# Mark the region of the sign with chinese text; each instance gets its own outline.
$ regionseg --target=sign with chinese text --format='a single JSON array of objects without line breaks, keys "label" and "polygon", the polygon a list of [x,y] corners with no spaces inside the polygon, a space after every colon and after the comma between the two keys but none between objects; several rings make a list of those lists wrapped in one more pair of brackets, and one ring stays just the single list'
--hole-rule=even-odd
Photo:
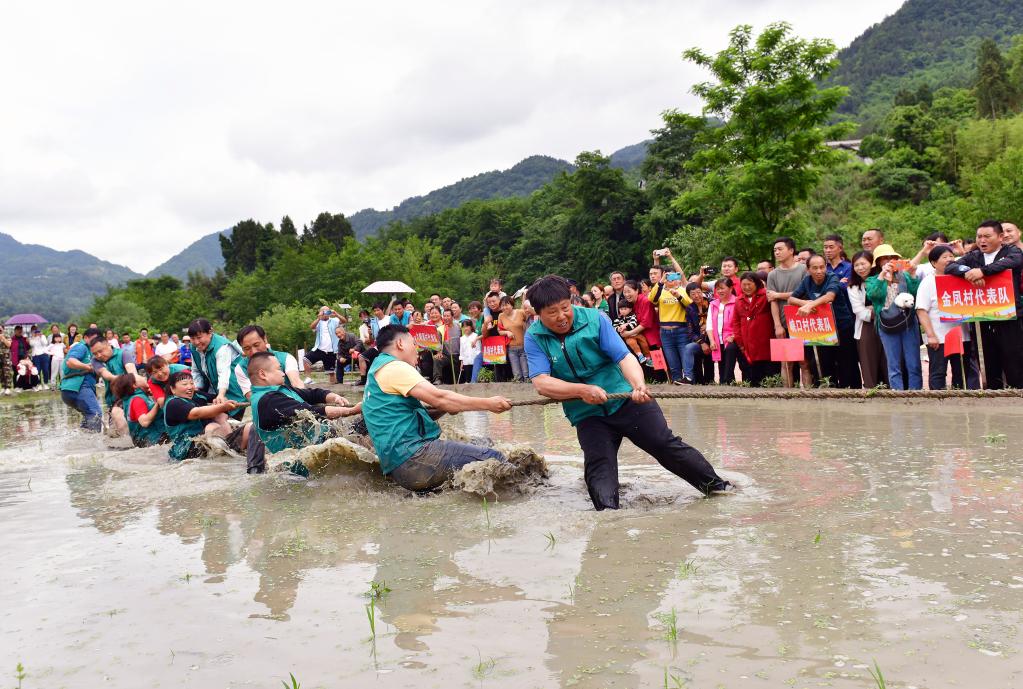
[{"label": "sign with chinese text", "polygon": [[441,347],[440,335],[436,327],[429,325],[409,325],[409,331],[418,346],[429,351],[439,351]]},{"label": "sign with chinese text", "polygon": [[792,305],[785,305],[784,311],[790,338],[801,340],[808,346],[838,346],[838,336],[831,304],[825,304],[815,308],[814,313],[804,316],[798,313],[799,307]]},{"label": "sign with chinese text", "polygon": [[983,286],[979,287],[960,277],[947,275],[936,276],[937,303],[941,321],[955,323],[986,321],[1012,320],[1016,317],[1015,298],[1011,273],[1007,270],[996,274],[985,276]]},{"label": "sign with chinese text", "polygon": [[503,336],[495,336],[482,339],[482,350],[483,360],[485,364],[503,364],[507,363],[507,338]]}]

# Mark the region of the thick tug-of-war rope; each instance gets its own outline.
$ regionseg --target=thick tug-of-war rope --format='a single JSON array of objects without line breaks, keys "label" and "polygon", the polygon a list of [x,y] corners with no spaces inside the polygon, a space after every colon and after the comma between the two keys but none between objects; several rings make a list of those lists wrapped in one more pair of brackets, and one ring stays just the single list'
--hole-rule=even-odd
[{"label": "thick tug-of-war rope", "polygon": [[[948,389],[944,390],[895,390],[882,388],[856,389],[823,388],[809,389],[785,388],[702,387],[694,387],[681,390],[649,390],[650,396],[655,399],[806,399],[812,400],[829,399],[852,399],[856,400],[885,399],[913,400],[920,399],[968,399],[1023,398],[1023,389],[977,390]],[[512,407],[554,404],[561,401],[547,398],[535,398],[511,402]],[[608,400],[631,398],[631,393],[608,393]]]}]

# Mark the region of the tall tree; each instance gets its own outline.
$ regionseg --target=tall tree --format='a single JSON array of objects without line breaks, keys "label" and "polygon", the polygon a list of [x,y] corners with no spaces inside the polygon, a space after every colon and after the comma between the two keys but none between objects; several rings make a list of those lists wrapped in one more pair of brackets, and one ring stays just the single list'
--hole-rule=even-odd
[{"label": "tall tree", "polygon": [[304,228],[302,242],[325,240],[333,244],[337,250],[341,249],[346,238],[354,238],[355,234],[350,222],[343,214],[332,214],[328,212],[321,212],[309,227]]},{"label": "tall tree", "polygon": [[712,218],[706,231],[727,234],[740,259],[747,263],[761,254],[785,224],[786,218],[817,184],[823,171],[841,161],[845,155],[826,146],[826,139],[845,135],[853,128],[849,124],[826,126],[847,91],[844,87],[821,87],[822,80],[836,67],[834,43],[824,39],[804,40],[791,36],[788,23],[771,24],[754,40],[751,26],[739,26],[730,33],[730,45],[713,57],[696,48],[686,51],[685,58],[709,70],[715,80],[694,85],[693,92],[705,101],[704,114],[716,116],[724,124],[699,134],[701,147],[685,167],[693,173],[693,183],[673,202],[676,209],[687,215],[705,214]]},{"label": "tall tree", "polygon": [[981,42],[978,52],[975,88],[979,116],[985,118],[996,119],[1011,112],[1017,99],[1017,94],[1009,80],[1007,64],[996,43],[990,39],[986,39]]},{"label": "tall tree", "polygon": [[231,276],[240,271],[251,272],[257,267],[270,267],[280,253],[279,236],[272,223],[263,225],[251,219],[238,222],[233,228],[229,237],[222,234],[219,238],[227,275]]}]

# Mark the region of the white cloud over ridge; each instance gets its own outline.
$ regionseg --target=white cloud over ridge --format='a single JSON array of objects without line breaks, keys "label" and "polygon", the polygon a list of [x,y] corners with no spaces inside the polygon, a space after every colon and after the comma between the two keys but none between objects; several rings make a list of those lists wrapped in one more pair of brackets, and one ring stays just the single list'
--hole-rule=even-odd
[{"label": "white cloud over ridge", "polygon": [[700,105],[688,90],[705,76],[680,56],[687,47],[720,50],[734,25],[790,21],[799,35],[829,37],[841,46],[897,8],[900,0],[868,0],[860,3],[730,0],[689,2],[645,1],[483,2],[298,3],[184,2],[156,7],[147,3],[26,3],[5,8],[6,40],[0,44],[0,87],[6,98],[0,117],[0,229],[23,241],[64,249],[77,248],[145,272],[201,236],[248,217],[275,222],[287,212],[301,225],[323,210],[351,213],[366,207],[389,208],[404,199],[483,171],[505,168],[536,152],[571,159],[580,151],[599,148],[606,153],[645,138],[668,107],[696,112]]}]

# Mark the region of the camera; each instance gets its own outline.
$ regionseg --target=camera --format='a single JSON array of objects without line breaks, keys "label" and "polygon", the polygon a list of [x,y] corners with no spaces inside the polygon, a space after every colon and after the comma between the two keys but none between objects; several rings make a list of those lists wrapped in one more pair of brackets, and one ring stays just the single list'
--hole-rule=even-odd
[{"label": "camera", "polygon": [[701,267],[701,270],[705,276],[709,277],[715,275],[718,270],[712,266],[706,265]]}]

